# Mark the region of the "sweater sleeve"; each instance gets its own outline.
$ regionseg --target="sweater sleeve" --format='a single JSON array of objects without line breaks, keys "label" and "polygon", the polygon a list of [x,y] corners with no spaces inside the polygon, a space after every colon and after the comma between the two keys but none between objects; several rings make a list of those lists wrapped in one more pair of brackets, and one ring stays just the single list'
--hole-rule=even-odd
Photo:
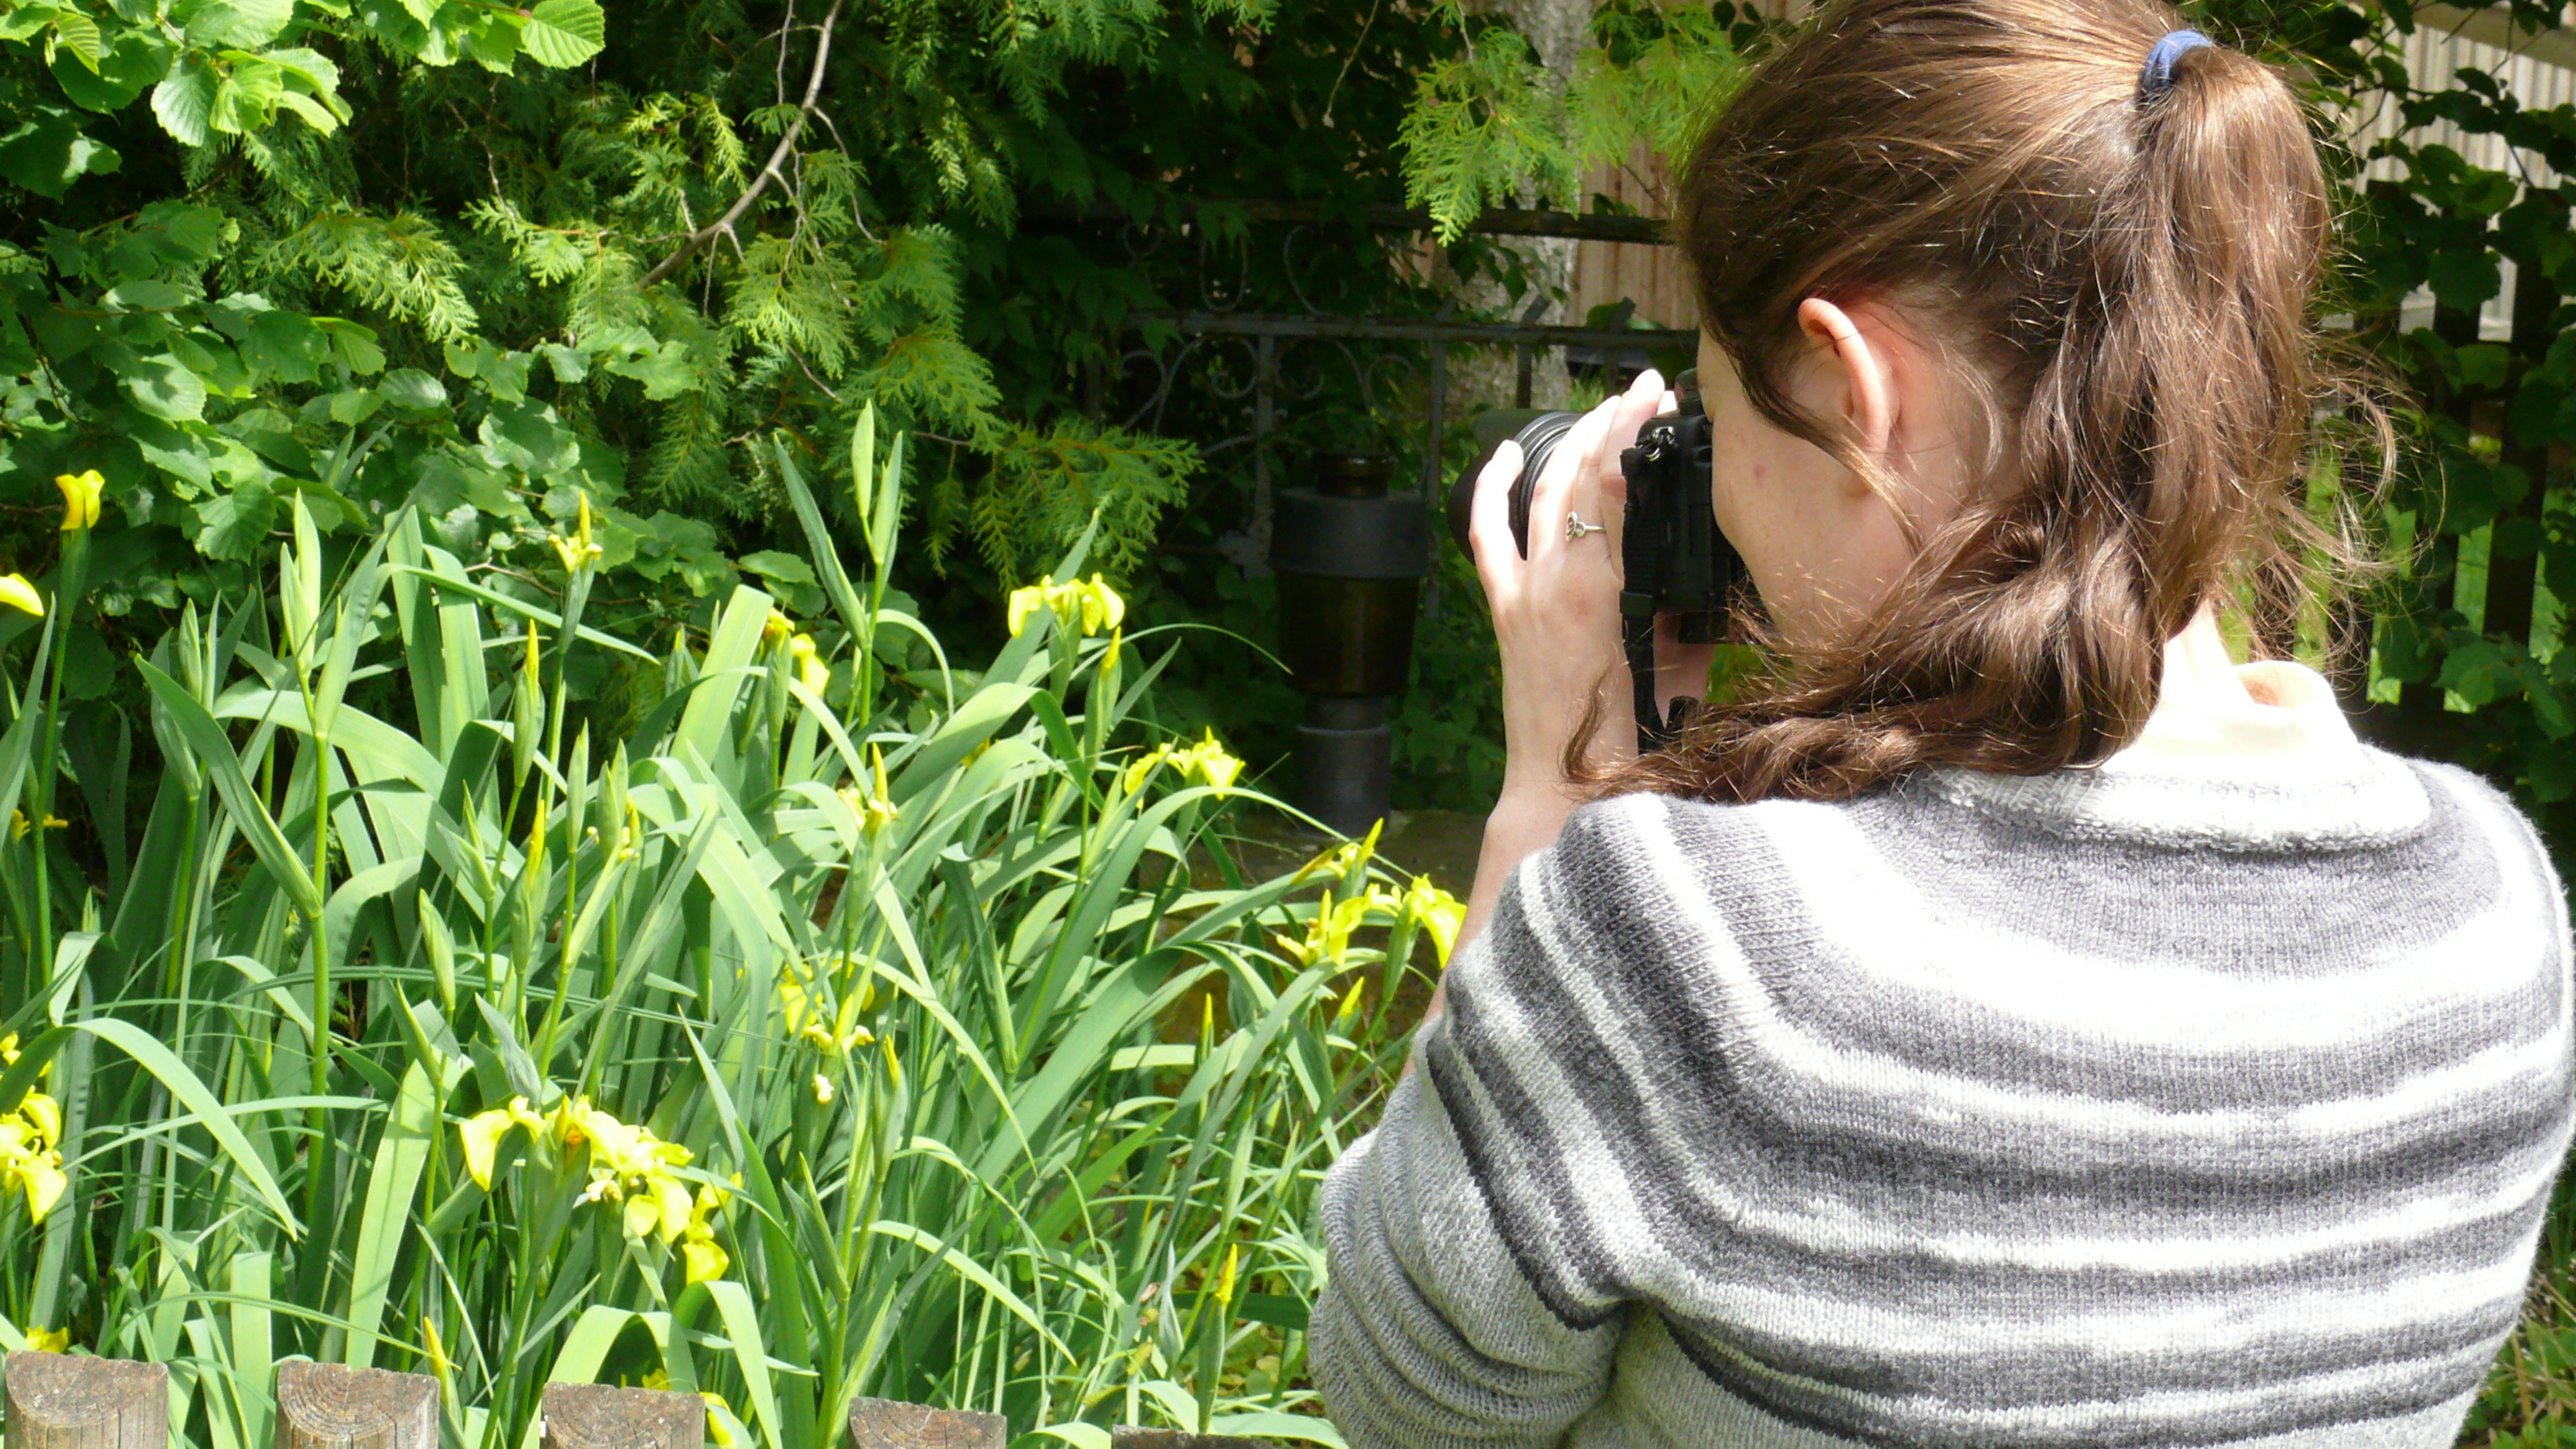
[{"label": "sweater sleeve", "polygon": [[1418,1070],[1397,1085],[1380,1126],[1354,1146],[1329,1173],[1323,1190],[1322,1219],[1330,1272],[1309,1326],[1312,1368],[1330,1416],[1353,1449],[1463,1449],[1467,1446],[1550,1446],[1605,1393],[1620,1328],[1616,1316],[1586,1330],[1567,1327],[1538,1299],[1505,1247],[1439,1100]]},{"label": "sweater sleeve", "polygon": [[1462,1007],[1472,1016],[1510,986],[1491,969],[1497,955],[1525,963],[1544,950],[1526,907],[1582,845],[1564,840],[1527,860],[1507,881],[1487,930],[1460,951],[1448,975],[1449,1008],[1416,1042],[1416,1069],[1397,1085],[1379,1127],[1356,1144],[1327,1175],[1320,1209],[1330,1272],[1309,1330],[1313,1371],[1327,1408],[1353,1449],[1449,1449],[1453,1446],[1551,1446],[1607,1393],[1625,1305],[1594,1300],[1572,1314],[1542,1298],[1497,1220],[1485,1174],[1506,1164],[1480,1164],[1461,1138],[1444,1096],[1458,1087],[1458,1068],[1447,1037]]}]

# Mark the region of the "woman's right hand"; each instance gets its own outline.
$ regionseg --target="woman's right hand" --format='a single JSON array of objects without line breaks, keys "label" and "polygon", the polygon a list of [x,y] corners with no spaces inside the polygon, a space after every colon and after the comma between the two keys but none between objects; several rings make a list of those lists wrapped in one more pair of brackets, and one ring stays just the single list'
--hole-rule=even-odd
[{"label": "woman's right hand", "polygon": [[[1619,604],[1624,486],[1616,459],[1667,396],[1661,376],[1648,369],[1628,391],[1585,414],[1549,454],[1546,467],[1533,486],[1528,518],[1528,557],[1517,548],[1509,523],[1509,492],[1524,463],[1523,451],[1511,441],[1499,448],[1478,479],[1471,510],[1470,543],[1493,620],[1502,668],[1506,747],[1505,794],[1542,793],[1563,798],[1563,757],[1595,689],[1608,673],[1604,720],[1588,757],[1597,768],[1634,755],[1634,697],[1625,668]],[[1606,530],[1569,540],[1563,526],[1569,512]]]}]

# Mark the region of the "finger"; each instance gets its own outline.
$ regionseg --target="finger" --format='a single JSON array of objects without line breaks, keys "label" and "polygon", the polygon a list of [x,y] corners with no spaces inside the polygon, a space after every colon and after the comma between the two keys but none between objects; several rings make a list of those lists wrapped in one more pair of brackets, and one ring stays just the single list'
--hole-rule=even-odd
[{"label": "finger", "polygon": [[1588,469],[1585,463],[1609,429],[1618,400],[1612,398],[1585,414],[1550,452],[1546,467],[1533,490],[1531,508],[1532,560],[1540,558],[1543,538],[1546,552],[1552,554],[1565,543],[1563,522],[1568,511],[1585,512],[1586,521],[1597,522],[1597,506],[1586,510],[1573,501],[1577,486]]},{"label": "finger", "polygon": [[1624,395],[1617,400],[1618,409],[1596,457],[1587,460],[1587,471],[1595,481],[1594,490],[1599,502],[1602,523],[1610,530],[1604,537],[1612,560],[1623,563],[1624,518],[1629,488],[1619,461],[1621,452],[1632,444],[1645,422],[1654,416],[1658,394],[1666,395],[1660,376],[1652,368],[1643,371]]},{"label": "finger", "polygon": [[1471,500],[1469,536],[1471,549],[1489,604],[1496,603],[1515,576],[1511,572],[1520,561],[1509,523],[1509,492],[1523,465],[1522,450],[1516,440],[1505,440],[1478,476]]}]

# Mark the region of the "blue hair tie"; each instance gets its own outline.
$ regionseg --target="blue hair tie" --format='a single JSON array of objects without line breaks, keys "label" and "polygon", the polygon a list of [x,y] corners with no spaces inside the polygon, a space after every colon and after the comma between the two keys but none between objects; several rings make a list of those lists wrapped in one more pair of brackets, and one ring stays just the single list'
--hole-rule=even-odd
[{"label": "blue hair tie", "polygon": [[2215,42],[2197,29],[2180,29],[2167,34],[2154,47],[2145,65],[2140,82],[2141,99],[2150,98],[2169,88],[2173,80],[2172,69],[2179,57],[2192,49],[2214,46]]}]

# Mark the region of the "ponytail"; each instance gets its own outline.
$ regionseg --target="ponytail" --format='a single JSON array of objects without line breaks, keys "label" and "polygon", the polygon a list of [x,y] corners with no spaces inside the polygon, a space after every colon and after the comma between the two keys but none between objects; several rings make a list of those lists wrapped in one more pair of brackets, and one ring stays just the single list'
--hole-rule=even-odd
[{"label": "ponytail", "polygon": [[2178,49],[2161,84],[2140,69],[2180,19],[2162,0],[1840,0],[1813,18],[1762,64],[1697,145],[1682,178],[1677,225],[1698,279],[1703,319],[1757,413],[1889,492],[1883,473],[1838,427],[1799,409],[1787,389],[1802,298],[1888,298],[1918,313],[1971,408],[1971,492],[1871,614],[1828,645],[1792,653],[1749,608],[1741,624],[1779,663],[1733,700],[1706,706],[1665,750],[1599,771],[1582,766],[1599,705],[1564,757],[1569,777],[1592,798],[1641,789],[1721,801],[1848,798],[1927,765],[2033,775],[2098,762],[2138,737],[2157,698],[2165,644],[2209,602],[2246,618],[2264,648],[2286,649],[2300,603],[2363,567],[2350,510],[2326,528],[2306,508],[2306,463],[2325,447],[2312,419],[2331,397],[2347,398],[2390,459],[2394,432],[2358,369],[2334,369],[2310,313],[2333,238],[2332,204],[2305,114],[2282,78],[2253,56],[2210,44]]}]

